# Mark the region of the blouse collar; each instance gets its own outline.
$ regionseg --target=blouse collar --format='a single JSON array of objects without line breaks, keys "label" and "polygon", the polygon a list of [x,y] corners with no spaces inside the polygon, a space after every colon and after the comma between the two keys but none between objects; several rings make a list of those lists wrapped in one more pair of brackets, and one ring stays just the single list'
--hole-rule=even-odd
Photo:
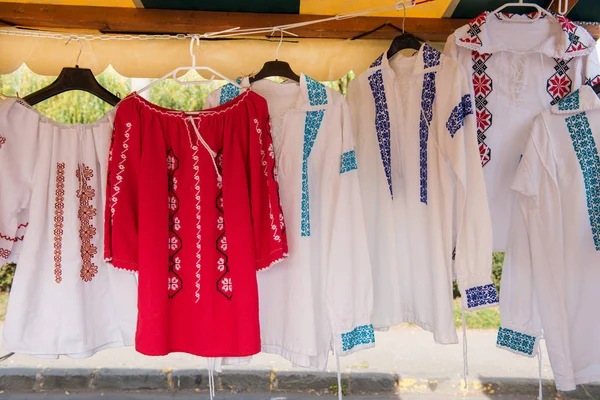
[{"label": "blouse collar", "polygon": [[[533,51],[543,53],[553,58],[568,59],[589,54],[594,50],[596,43],[590,34],[582,27],[577,25],[561,15],[555,14],[553,19],[544,13],[539,19],[531,24],[560,24],[560,30],[555,34],[550,36]],[[492,14],[486,11],[460,28],[455,33],[456,45],[485,54],[511,50],[503,43],[491,39],[489,29],[489,23],[494,19],[501,21],[508,19],[532,19],[536,17],[536,12],[522,15],[517,14],[501,13]]]},{"label": "blouse collar", "polygon": [[[413,56],[415,58],[415,62],[413,70],[413,75],[422,75],[426,73],[438,71],[441,67],[441,53],[436,49],[426,43],[424,43],[419,50],[417,55]],[[369,66],[370,74],[380,69],[388,69],[394,72],[390,65],[389,60],[387,56],[387,52],[384,52]]]}]

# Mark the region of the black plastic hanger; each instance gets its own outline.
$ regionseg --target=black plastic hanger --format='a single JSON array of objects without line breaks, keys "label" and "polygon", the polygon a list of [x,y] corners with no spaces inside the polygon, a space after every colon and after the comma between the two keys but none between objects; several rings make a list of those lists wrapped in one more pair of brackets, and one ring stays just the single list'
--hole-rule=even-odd
[{"label": "black plastic hanger", "polygon": [[403,32],[403,29],[396,26],[388,22],[384,23],[369,31],[360,34],[350,39],[351,40],[356,40],[370,35],[388,26],[398,31],[399,32]]},{"label": "black plastic hanger", "polygon": [[592,86],[592,88],[596,94],[600,96],[600,82],[596,83],[596,84]]},{"label": "black plastic hanger", "polygon": [[29,105],[34,105],[64,92],[75,90],[81,90],[92,94],[114,107],[121,99],[106,89],[98,82],[90,69],[84,68],[80,68],[77,64],[82,50],[81,43],[78,41],[80,45],[80,52],[77,59],[75,68],[69,67],[63,68],[56,80],[49,85],[23,98]]},{"label": "black plastic hanger", "polygon": [[412,34],[405,32],[400,35],[394,38],[387,52],[387,58],[390,59],[396,54],[400,51],[404,49],[413,49],[419,51],[421,47],[423,41]]},{"label": "black plastic hanger", "polygon": [[283,31],[281,31],[281,39],[276,51],[276,59],[273,61],[267,61],[259,72],[253,76],[248,79],[250,83],[269,77],[283,77],[298,82],[300,81],[300,76],[293,71],[291,67],[287,62],[278,60],[279,49],[283,41]]}]

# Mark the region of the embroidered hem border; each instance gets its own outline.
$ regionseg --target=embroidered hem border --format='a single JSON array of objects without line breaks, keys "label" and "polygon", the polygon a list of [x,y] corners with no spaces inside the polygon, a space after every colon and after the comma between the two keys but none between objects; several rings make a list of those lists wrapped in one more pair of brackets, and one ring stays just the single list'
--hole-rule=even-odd
[{"label": "embroidered hem border", "polygon": [[363,347],[370,345],[374,345],[375,341],[374,329],[372,324],[364,325],[358,326],[351,331],[350,332],[342,333],[341,337],[342,341],[342,352],[345,353],[354,349],[359,346]]},{"label": "embroidered hem border", "polygon": [[497,347],[502,348],[517,354],[529,357],[534,357],[537,346],[538,339],[537,337],[522,333],[511,329],[500,327],[498,331],[496,345]]},{"label": "embroidered hem border", "polygon": [[489,307],[498,304],[499,300],[497,292],[495,285],[492,282],[491,284],[483,285],[470,288],[465,290],[467,307],[470,310],[481,308]]}]

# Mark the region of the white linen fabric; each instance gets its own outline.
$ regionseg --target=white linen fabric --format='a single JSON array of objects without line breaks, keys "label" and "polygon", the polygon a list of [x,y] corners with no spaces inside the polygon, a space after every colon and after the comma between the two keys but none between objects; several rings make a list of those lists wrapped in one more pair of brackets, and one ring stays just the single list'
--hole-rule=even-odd
[{"label": "white linen fabric", "polygon": [[[282,208],[284,213],[290,255],[275,268],[258,272],[262,351],[269,353],[279,354],[298,366],[325,369],[330,351],[343,356],[375,345],[374,331],[370,322],[372,306],[372,278],[361,203],[353,134],[348,106],[343,96],[305,75],[301,75],[300,82],[276,83],[263,79],[250,85],[247,78],[238,82],[265,98],[268,102]],[[233,85],[229,84],[208,95],[205,108],[211,108],[229,101],[241,91]],[[224,363],[239,363],[239,359],[229,360]]]},{"label": "white linen fabric", "polygon": [[528,21],[536,15],[496,14],[485,12],[449,36],[443,53],[458,61],[470,77],[470,86],[473,93],[479,146],[490,207],[493,229],[493,247],[495,251],[504,251],[507,243],[507,234],[510,217],[510,186],[534,119],[539,114],[585,83],[595,83],[600,81],[600,69],[595,42],[588,32],[564,17],[542,15],[538,21]]},{"label": "white linen fabric", "polygon": [[597,316],[600,293],[597,288],[600,277],[600,160],[597,144],[600,140],[600,100],[590,87],[584,85],[535,119],[531,133],[511,188],[517,193],[510,231],[510,240],[506,255],[502,279],[500,308],[502,324],[497,337],[497,345],[516,353],[532,357],[536,355],[542,333],[546,343],[558,391],[575,390],[576,385],[600,380],[600,321]]},{"label": "white linen fabric", "polygon": [[133,345],[135,332],[137,287],[135,275],[114,269],[105,264],[102,257],[103,227],[102,219],[105,197],[107,165],[113,118],[112,112],[95,123],[87,125],[61,125],[44,117],[19,99],[9,98],[0,102],[0,262],[13,261],[18,263],[9,299],[3,335],[5,350],[53,358],[63,355],[80,358],[87,357],[104,348]]},{"label": "white linen fabric", "polygon": [[399,53],[390,62],[384,53],[362,74],[349,84],[348,99],[355,126],[358,168],[372,266],[374,301],[372,322],[376,329],[382,329],[405,322],[411,322],[433,333],[437,343],[458,343],[453,315],[453,268],[457,277],[465,308],[472,310],[497,304],[498,299],[495,287],[491,280],[492,240],[491,226],[482,171],[480,167],[471,96],[465,73],[459,64],[425,43],[416,55],[408,58]]}]

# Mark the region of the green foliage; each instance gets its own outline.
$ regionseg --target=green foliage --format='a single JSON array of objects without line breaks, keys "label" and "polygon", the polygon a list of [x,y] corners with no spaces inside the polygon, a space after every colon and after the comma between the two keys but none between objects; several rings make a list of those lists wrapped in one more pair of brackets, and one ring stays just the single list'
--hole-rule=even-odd
[{"label": "green foliage", "polygon": [[15,269],[15,264],[8,264],[0,268],[0,293],[9,292],[13,281]]},{"label": "green foliage", "polygon": [[[466,325],[468,329],[498,329],[500,326],[500,314],[499,307],[492,307],[490,308],[481,309],[474,311],[466,311],[465,313]],[[455,300],[454,305],[454,321],[457,328],[462,328],[462,319],[461,300]]]},{"label": "green foliage", "polygon": [[[197,110],[201,110],[209,93],[226,83],[225,81],[214,81],[206,84],[180,85],[169,79],[159,83],[150,90],[150,101],[153,103],[169,109],[188,111]],[[195,71],[190,71],[180,78],[182,81],[195,81],[204,79]]]}]

